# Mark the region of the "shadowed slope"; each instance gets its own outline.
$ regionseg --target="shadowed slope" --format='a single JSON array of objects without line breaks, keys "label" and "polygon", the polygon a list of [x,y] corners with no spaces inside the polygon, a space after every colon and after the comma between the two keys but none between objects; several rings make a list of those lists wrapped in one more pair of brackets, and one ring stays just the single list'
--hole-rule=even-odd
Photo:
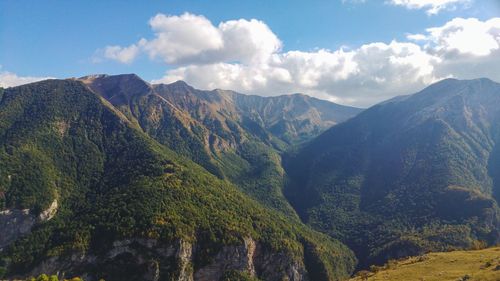
[{"label": "shadowed slope", "polygon": [[308,144],[287,162],[288,172],[291,179],[286,191],[293,205],[307,222],[316,228],[342,240],[352,247],[365,264],[403,256],[419,254],[423,251],[473,247],[483,243],[495,244],[499,239],[499,208],[493,194],[498,194],[498,151],[500,115],[500,85],[487,79],[464,81],[448,79],[431,86],[416,94],[394,99],[372,107],[351,120],[330,129]]}]

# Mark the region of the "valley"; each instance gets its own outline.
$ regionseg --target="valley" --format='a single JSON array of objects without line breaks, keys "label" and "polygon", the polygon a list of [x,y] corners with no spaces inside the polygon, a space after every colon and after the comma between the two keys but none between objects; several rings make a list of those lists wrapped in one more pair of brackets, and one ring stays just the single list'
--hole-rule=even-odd
[{"label": "valley", "polygon": [[0,0],[0,281],[474,281],[500,281],[500,0],[371,0],[261,1],[195,0],[119,1],[48,0],[44,1]]},{"label": "valley", "polygon": [[[423,263],[400,262],[395,272],[392,268],[367,277],[373,280],[386,276],[398,280],[423,266],[441,267],[441,254],[426,254],[430,252],[465,250],[495,245],[500,241],[497,175],[497,147],[500,118],[500,85],[488,79],[441,81],[416,94],[393,99],[364,110],[342,106],[296,94],[265,98],[220,90],[206,91],[198,90],[181,81],[170,84],[151,84],[132,74],[120,75],[96,75],[63,80],[49,80],[2,90],[0,96],[0,192],[2,235],[0,273],[7,277],[37,276],[43,273],[94,279],[120,280],[126,276],[138,280],[241,280],[236,278],[256,278],[260,280],[344,280],[352,274],[389,261],[414,256],[431,257]],[[492,247],[487,254],[498,254]]]}]

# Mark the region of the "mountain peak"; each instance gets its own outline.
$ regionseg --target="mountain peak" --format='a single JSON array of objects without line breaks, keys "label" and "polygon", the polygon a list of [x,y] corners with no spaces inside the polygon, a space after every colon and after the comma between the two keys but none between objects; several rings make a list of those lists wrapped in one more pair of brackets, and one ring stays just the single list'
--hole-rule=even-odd
[{"label": "mountain peak", "polygon": [[78,79],[89,87],[93,91],[115,104],[116,102],[121,103],[125,103],[133,96],[142,95],[150,92],[151,88],[150,84],[139,77],[138,75],[134,74],[106,75],[99,74],[97,75],[89,75]]},{"label": "mountain peak", "polygon": [[457,84],[469,85],[474,84],[495,84],[496,82],[488,78],[483,77],[479,77],[481,78],[467,79],[446,78],[434,83],[429,86],[430,87],[437,85],[441,86],[445,86]]},{"label": "mountain peak", "polygon": [[183,80],[178,80],[174,82],[167,85],[178,86],[191,86]]},{"label": "mountain peak", "polygon": [[174,82],[169,84],[165,84],[163,85],[167,86],[171,88],[178,89],[194,89],[194,87],[193,87],[186,82],[182,80],[178,80]]},{"label": "mountain peak", "polygon": [[110,76],[106,74],[90,74],[92,75],[88,75],[77,78],[77,80],[92,80],[104,78]]},{"label": "mountain peak", "polygon": [[129,73],[131,74],[120,74],[116,75],[100,74],[94,74],[81,77],[77,79],[85,83],[85,84],[98,83],[111,83],[109,82],[118,83],[125,83],[123,82],[136,83],[149,84],[149,83],[145,81],[137,75],[133,73]]},{"label": "mountain peak", "polygon": [[183,80],[179,80],[172,83],[166,84],[162,83],[153,85],[153,88],[160,91],[165,91],[175,93],[183,93],[192,92],[196,91],[196,89],[188,84],[184,81]]}]

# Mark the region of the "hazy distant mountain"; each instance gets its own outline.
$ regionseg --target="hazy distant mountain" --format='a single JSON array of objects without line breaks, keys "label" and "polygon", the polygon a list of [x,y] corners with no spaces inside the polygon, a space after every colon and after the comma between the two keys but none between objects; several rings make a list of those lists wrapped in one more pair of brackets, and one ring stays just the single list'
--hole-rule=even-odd
[{"label": "hazy distant mountain", "polygon": [[[266,97],[240,94],[232,91],[222,90],[205,91],[195,89],[181,80],[171,84],[164,84],[150,85],[134,74],[112,76],[104,75],[96,75],[79,78],[85,83],[112,103],[119,106],[129,105],[130,113],[136,113],[131,106],[139,97],[154,94],[159,95],[178,109],[188,113],[193,118],[210,127],[210,121],[219,120],[223,129],[231,133],[231,128],[226,127],[228,120],[236,122],[243,127],[245,122],[253,121],[264,130],[287,143],[296,143],[310,139],[331,126],[349,119],[363,110],[357,108],[345,106],[299,94]],[[265,139],[270,136],[261,135],[257,132],[249,132]]]},{"label": "hazy distant mountain", "polygon": [[195,89],[181,81],[170,84],[151,85],[132,74],[111,76],[105,75],[88,76],[79,79],[115,106],[132,122],[158,141],[181,154],[188,157],[219,177],[228,179],[235,183],[243,190],[266,205],[279,210],[291,216],[296,215],[282,194],[283,174],[279,152],[289,146],[313,138],[331,126],[354,116],[362,110],[344,106],[298,94],[275,97],[250,96],[222,90],[204,91]]},{"label": "hazy distant mountain", "polygon": [[189,97],[185,99],[201,106],[187,110],[171,101],[179,98],[175,89],[188,86],[178,83],[168,86],[151,86],[134,76],[121,76],[96,76],[78,80],[51,80],[0,90],[0,275],[10,277],[57,273],[68,276],[80,275],[90,280],[217,280],[225,276],[231,280],[251,280],[252,276],[264,280],[335,280],[345,278],[352,272],[355,262],[352,252],[340,243],[252,200],[227,181],[221,180],[183,156],[204,152],[208,157],[244,142],[237,138],[260,139],[244,129],[244,122],[232,124],[224,114],[210,108],[217,103],[204,103],[202,98]]},{"label": "hazy distant mountain", "polygon": [[342,240],[354,250],[365,265],[372,262],[381,262],[389,258],[418,254],[430,250],[434,251],[458,248],[469,248],[498,243],[500,214],[497,201],[500,197],[500,84],[487,79],[463,81],[448,79],[432,85],[416,94],[393,99],[370,108],[353,118],[330,129],[306,145],[287,161],[287,171],[290,178],[286,194],[303,219],[314,227]]}]

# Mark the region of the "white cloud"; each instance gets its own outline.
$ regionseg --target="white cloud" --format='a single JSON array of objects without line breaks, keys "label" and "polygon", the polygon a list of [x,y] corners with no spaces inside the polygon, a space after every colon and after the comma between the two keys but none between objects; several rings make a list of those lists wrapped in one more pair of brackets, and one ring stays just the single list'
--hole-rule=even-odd
[{"label": "white cloud", "polygon": [[465,6],[471,2],[471,0],[390,0],[388,3],[393,5],[405,7],[409,9],[425,9],[427,14],[432,15],[438,14],[441,10],[448,9],[455,9],[459,6]]},{"label": "white cloud", "polygon": [[[440,63],[435,64],[434,72],[436,76],[452,76],[463,79],[468,79],[480,77],[488,77],[496,80],[500,80],[500,18],[493,18],[489,20],[483,21],[473,18],[466,19],[460,18],[456,18],[439,27],[428,28],[425,34],[420,34],[418,37],[420,43],[424,44],[423,48],[428,53],[441,59]],[[413,36],[408,39],[415,39]]]},{"label": "white cloud", "polygon": [[[464,79],[484,77],[500,80],[500,18],[495,18],[485,21],[456,18],[441,26],[429,28],[421,34],[412,34],[407,36],[408,42],[400,41],[367,43],[356,48],[342,48],[335,50],[320,49],[312,51],[281,51],[282,44],[279,39],[265,23],[257,20],[234,20],[220,23],[217,27],[213,25],[204,17],[185,14],[179,17],[157,15],[150,21],[155,23],[155,37],[150,40],[144,39],[132,45],[154,58],[159,58],[171,67],[163,77],[151,82],[156,83],[169,83],[181,79],[196,87],[206,89],[220,88],[261,95],[277,95],[286,93],[301,92],[317,97],[351,105],[367,106],[394,96],[414,92],[437,80],[448,77],[454,77]],[[179,38],[173,42],[168,41],[178,37],[179,29],[187,39]],[[171,24],[171,18],[175,18],[174,22],[182,20],[183,25]],[[207,38],[202,42],[198,42],[209,34],[215,38]],[[169,40],[158,42],[158,38],[167,38],[170,35]],[[116,53],[121,53],[125,48],[118,47]],[[197,33],[205,34],[201,38]]]},{"label": "white cloud", "polygon": [[408,34],[407,37],[407,39],[414,41],[423,41],[427,40],[427,36],[426,36],[422,34]]},{"label": "white cloud", "polygon": [[460,55],[486,56],[491,54],[491,52],[500,48],[500,18],[496,18],[483,22],[473,18],[466,19],[460,18],[456,18],[444,24],[444,26],[426,29],[429,35],[425,38],[434,45],[433,46],[438,52],[451,53],[457,53]]},{"label": "white cloud", "polygon": [[273,53],[278,52],[281,48],[281,42],[277,37],[264,22],[253,19],[249,21],[247,20],[242,19],[224,22],[219,25],[225,43],[224,48],[219,50],[221,57],[224,57],[226,61],[239,61],[245,63],[265,63]]},{"label": "white cloud", "polygon": [[148,22],[155,33],[155,38],[151,40],[144,40],[144,49],[153,58],[159,57],[168,63],[177,63],[184,60],[190,60],[194,57],[202,55],[204,53],[222,48],[224,44],[220,30],[213,26],[211,22],[204,17],[186,13],[180,16],[168,16],[161,14],[155,16]]},{"label": "white cloud", "polygon": [[103,52],[103,55],[105,58],[118,61],[122,63],[131,63],[136,57],[139,53],[139,47],[134,44],[128,47],[114,46],[106,46]]},{"label": "white cloud", "polygon": [[339,50],[335,51],[321,50],[314,52],[292,51],[280,54],[275,54],[269,64],[262,64],[252,65],[221,63],[205,65],[191,65],[178,68],[168,71],[164,77],[152,82],[157,83],[170,83],[181,79],[200,88],[210,89],[217,88],[231,89],[247,93],[254,93],[267,96],[296,92],[303,92],[320,98],[333,100],[340,102],[366,106],[390,97],[420,88],[436,80],[433,71],[436,58],[424,52],[418,45],[393,41],[389,44],[381,43],[375,43],[364,45],[357,49],[350,51]]},{"label": "white cloud", "polygon": [[51,77],[39,77],[23,76],[19,76],[14,73],[13,73],[6,71],[0,71],[0,87],[5,88],[17,86],[34,82],[42,80],[51,79],[53,78]]},{"label": "white cloud", "polygon": [[124,63],[130,63],[142,52],[147,53],[151,59],[160,59],[166,63],[180,65],[197,63],[197,64],[227,61],[236,61],[244,63],[265,63],[271,55],[281,49],[281,42],[265,23],[254,19],[250,20],[241,19],[222,22],[216,27],[209,20],[202,16],[185,13],[179,16],[170,16],[159,14],[150,19],[149,23],[154,33],[154,38],[148,40],[143,38],[138,42],[127,47],[115,46],[108,46],[97,52],[93,62],[101,62],[104,58]]}]

